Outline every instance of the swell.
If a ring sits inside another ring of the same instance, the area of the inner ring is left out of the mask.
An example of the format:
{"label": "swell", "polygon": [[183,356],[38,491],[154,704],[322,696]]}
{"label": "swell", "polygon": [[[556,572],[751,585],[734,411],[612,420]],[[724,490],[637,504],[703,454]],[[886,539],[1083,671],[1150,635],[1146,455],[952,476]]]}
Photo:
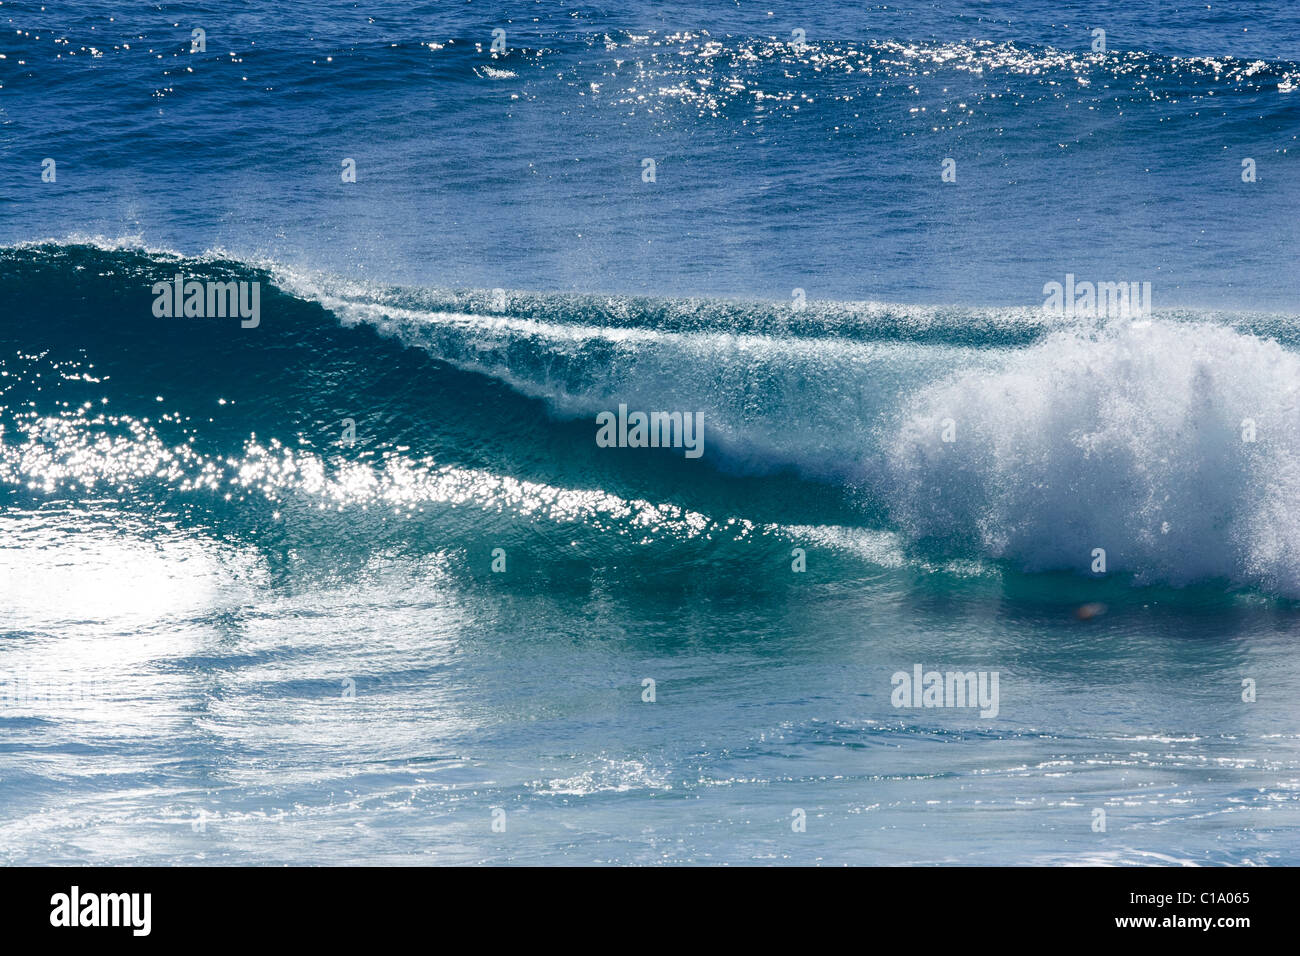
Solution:
{"label": "swell", "polygon": [[[199,523],[226,509],[258,534],[437,546],[449,528],[484,549],[505,537],[553,536],[556,551],[579,561],[621,538],[624,556],[643,544],[672,545],[681,570],[718,559],[719,540],[732,561],[759,551],[774,563],[802,540],[881,567],[954,568],[972,558],[1017,571],[1090,573],[1096,548],[1106,549],[1107,573],[1146,584],[1207,582],[1300,596],[1300,527],[1293,507],[1300,493],[1300,366],[1294,325],[1284,316],[1170,311],[1141,324],[1062,323],[1026,310],[924,308],[868,303],[789,305],[378,287],[261,264],[76,245],[40,245],[2,251],[0,261],[14,320],[5,326],[1,477],[11,499],[135,494],[140,507],[192,508]],[[265,282],[261,328],[152,318],[149,286],[176,273]],[[634,409],[699,412],[705,424],[705,459],[690,463],[678,451],[595,448],[593,415],[623,403]],[[342,421],[356,422],[356,443],[340,443]]]}
{"label": "swell", "polygon": [[[634,457],[600,454],[589,426],[549,416],[543,403],[369,329],[345,326],[317,304],[279,292],[265,269],[218,257],[195,259],[133,249],[46,244],[0,251],[0,273],[11,317],[0,332],[0,516],[77,525],[100,515],[144,516],[157,527],[180,526],[218,537],[254,542],[284,569],[318,551],[333,574],[387,550],[451,556],[468,575],[484,570],[493,547],[508,548],[516,575],[550,588],[576,586],[582,567],[646,565],[670,576],[709,566],[723,574],[765,552],[789,554],[788,525],[841,541],[839,552],[872,555],[891,550],[889,536],[862,529],[833,530],[855,515],[833,489],[814,488],[782,476],[760,482],[731,479],[673,456]],[[263,282],[261,326],[248,331],[231,321],[154,319],[150,286],[179,272],[191,277]],[[355,425],[355,441],[342,440],[347,418]],[[5,522],[0,537],[16,541],[15,527]]]}

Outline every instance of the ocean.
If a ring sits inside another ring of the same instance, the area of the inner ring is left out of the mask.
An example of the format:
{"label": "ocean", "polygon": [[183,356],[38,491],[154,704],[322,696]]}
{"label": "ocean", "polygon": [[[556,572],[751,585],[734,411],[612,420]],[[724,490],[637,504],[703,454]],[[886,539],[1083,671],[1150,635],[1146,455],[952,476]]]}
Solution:
{"label": "ocean", "polygon": [[116,5],[0,4],[0,864],[1300,865],[1300,317],[1297,244],[1300,8],[1284,2],[645,3]]}

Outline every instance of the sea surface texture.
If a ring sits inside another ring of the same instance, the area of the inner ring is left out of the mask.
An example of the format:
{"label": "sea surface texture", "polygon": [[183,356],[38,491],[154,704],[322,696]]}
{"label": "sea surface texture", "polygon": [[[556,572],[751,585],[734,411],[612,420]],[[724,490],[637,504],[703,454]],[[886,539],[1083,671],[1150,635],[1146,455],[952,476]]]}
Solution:
{"label": "sea surface texture", "polygon": [[[595,3],[42,4],[0,3],[0,864],[1300,864],[1300,217],[1300,6],[1289,2]],[[1048,286],[1150,283],[1143,309],[1046,308]],[[639,413],[675,415],[698,441],[636,447]]]}

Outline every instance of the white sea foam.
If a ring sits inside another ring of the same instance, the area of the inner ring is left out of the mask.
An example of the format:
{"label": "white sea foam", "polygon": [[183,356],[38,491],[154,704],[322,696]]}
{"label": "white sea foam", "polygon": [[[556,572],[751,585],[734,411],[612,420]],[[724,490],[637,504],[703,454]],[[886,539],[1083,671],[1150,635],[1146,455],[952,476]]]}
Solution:
{"label": "white sea foam", "polygon": [[[1091,334],[1062,333],[1014,354],[1000,371],[961,371],[915,395],[886,451],[891,505],[903,531],[910,537],[969,542],[986,556],[1011,560],[1029,569],[1089,569],[1093,548],[1106,548],[1109,571],[1133,572],[1141,579],[1184,583],[1212,577],[1259,585],[1288,595],[1300,595],[1300,462],[1300,357],[1274,342],[1210,324],[1179,325],[1159,321]],[[957,440],[943,442],[941,422],[952,418]]]}

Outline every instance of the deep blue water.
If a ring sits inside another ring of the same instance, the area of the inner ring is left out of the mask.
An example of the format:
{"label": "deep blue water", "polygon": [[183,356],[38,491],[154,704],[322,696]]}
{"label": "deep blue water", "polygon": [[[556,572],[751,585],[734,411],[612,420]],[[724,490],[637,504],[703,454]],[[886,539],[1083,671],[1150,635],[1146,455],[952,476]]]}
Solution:
{"label": "deep blue water", "polygon": [[[1296,327],[1300,8],[1281,3],[760,5],[354,4],[133,6],[3,3],[0,20],[0,863],[1300,863],[1300,661],[1300,330]],[[596,415],[619,408],[700,414],[704,451],[598,446]],[[999,675],[997,710],[895,707],[894,674],[914,669]],[[1151,283],[1152,314],[1074,318],[1044,313],[1044,284],[1065,278]],[[259,320],[159,316],[154,283],[190,279],[259,284]]]}

